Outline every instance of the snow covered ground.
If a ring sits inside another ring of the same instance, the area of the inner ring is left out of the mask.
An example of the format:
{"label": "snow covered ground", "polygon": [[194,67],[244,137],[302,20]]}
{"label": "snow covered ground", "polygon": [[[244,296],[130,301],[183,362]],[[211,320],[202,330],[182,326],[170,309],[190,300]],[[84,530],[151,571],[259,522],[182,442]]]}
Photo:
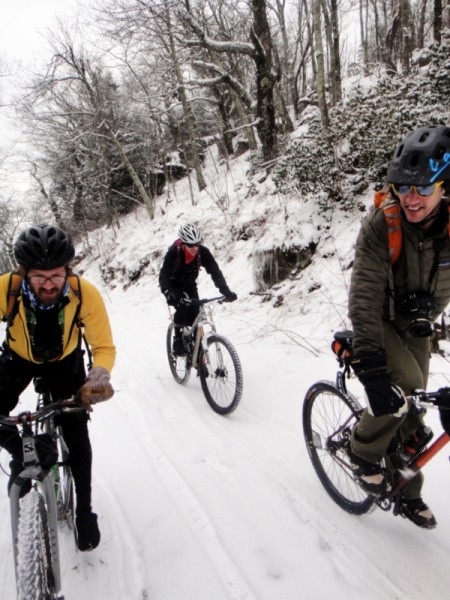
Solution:
{"label": "snow covered ground", "polygon": [[[165,333],[168,320],[167,309],[156,289],[144,299],[131,291],[109,293],[108,305],[119,355],[113,378],[117,392],[112,400],[95,408],[90,428],[94,451],[94,506],[99,515],[103,541],[93,553],[79,553],[67,531],[61,533],[63,587],[66,600],[93,598],[113,600],[318,600],[330,596],[337,600],[417,600],[447,598],[450,581],[448,565],[450,518],[448,501],[450,470],[445,449],[427,468],[424,496],[435,512],[439,525],[435,531],[423,531],[405,520],[379,510],[360,518],[344,513],[327,497],[309,462],[301,432],[301,407],[305,390],[317,379],[334,377],[336,364],[325,342],[315,357],[309,350],[275,336],[257,337],[259,313],[245,308],[245,300],[216,308],[217,328],[233,342],[241,358],[245,379],[242,403],[228,418],[213,413],[203,397],[199,381],[193,376],[185,388],[174,383],[165,357]],[[0,517],[4,525],[0,537],[2,600],[14,600],[15,592],[5,475],[0,476]],[[433,382],[439,383],[447,362],[438,357],[433,359]],[[439,430],[435,414],[429,420]]]}

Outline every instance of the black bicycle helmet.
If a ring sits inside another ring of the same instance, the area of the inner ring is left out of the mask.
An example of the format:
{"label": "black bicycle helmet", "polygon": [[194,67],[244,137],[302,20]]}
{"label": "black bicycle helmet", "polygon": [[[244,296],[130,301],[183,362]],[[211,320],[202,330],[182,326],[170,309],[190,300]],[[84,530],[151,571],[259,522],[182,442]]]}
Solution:
{"label": "black bicycle helmet", "polygon": [[35,269],[50,270],[68,265],[74,257],[75,253],[73,244],[69,236],[63,230],[56,226],[44,224],[46,225],[35,225],[22,232],[18,237],[15,243],[14,252],[17,263],[27,269]]}
{"label": "black bicycle helmet", "polygon": [[387,178],[388,183],[393,184],[427,185],[441,181],[450,180],[450,127],[443,125],[431,125],[419,128],[407,136],[397,147],[391,162],[388,167]]}

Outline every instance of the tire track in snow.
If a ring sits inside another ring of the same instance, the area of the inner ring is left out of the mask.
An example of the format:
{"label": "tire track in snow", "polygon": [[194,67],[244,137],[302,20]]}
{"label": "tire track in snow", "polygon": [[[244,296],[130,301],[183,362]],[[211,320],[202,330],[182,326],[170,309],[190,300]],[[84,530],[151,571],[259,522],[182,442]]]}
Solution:
{"label": "tire track in snow", "polygon": [[133,411],[128,411],[126,416],[139,436],[147,454],[150,458],[153,466],[164,486],[204,549],[219,578],[222,582],[232,600],[258,600],[245,581],[233,561],[227,553],[203,505],[153,438],[145,425],[145,419],[136,401],[130,400],[134,404]]}

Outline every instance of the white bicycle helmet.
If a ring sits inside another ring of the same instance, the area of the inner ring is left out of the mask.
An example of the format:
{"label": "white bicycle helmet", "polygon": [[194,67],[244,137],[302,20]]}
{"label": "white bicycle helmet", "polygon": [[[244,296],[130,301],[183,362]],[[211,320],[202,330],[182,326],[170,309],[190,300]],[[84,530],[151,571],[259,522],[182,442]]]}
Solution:
{"label": "white bicycle helmet", "polygon": [[179,237],[183,243],[188,244],[192,244],[196,245],[201,243],[203,238],[200,229],[195,225],[191,223],[187,223],[180,226],[178,233]]}

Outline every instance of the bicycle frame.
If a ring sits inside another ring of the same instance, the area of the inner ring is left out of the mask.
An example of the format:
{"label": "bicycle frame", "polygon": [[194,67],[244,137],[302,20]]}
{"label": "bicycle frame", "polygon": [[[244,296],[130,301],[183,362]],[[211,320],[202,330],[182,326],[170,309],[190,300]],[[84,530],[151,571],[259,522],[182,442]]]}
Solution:
{"label": "bicycle frame", "polygon": [[[195,366],[197,363],[200,347],[205,337],[205,326],[209,326],[212,333],[216,333],[216,326],[213,319],[213,315],[211,307],[207,306],[205,301],[204,303],[199,303],[199,313],[191,326],[185,326],[183,329],[186,334],[191,335],[196,329],[196,333],[191,360],[191,366]],[[223,300],[223,296],[215,298],[209,299],[207,303]]]}
{"label": "bicycle frame", "polygon": [[436,440],[407,465],[400,471],[401,475],[400,479],[397,482],[392,491],[389,495],[395,496],[403,487],[406,483],[416,475],[450,440],[450,436],[444,432],[436,439]]}

